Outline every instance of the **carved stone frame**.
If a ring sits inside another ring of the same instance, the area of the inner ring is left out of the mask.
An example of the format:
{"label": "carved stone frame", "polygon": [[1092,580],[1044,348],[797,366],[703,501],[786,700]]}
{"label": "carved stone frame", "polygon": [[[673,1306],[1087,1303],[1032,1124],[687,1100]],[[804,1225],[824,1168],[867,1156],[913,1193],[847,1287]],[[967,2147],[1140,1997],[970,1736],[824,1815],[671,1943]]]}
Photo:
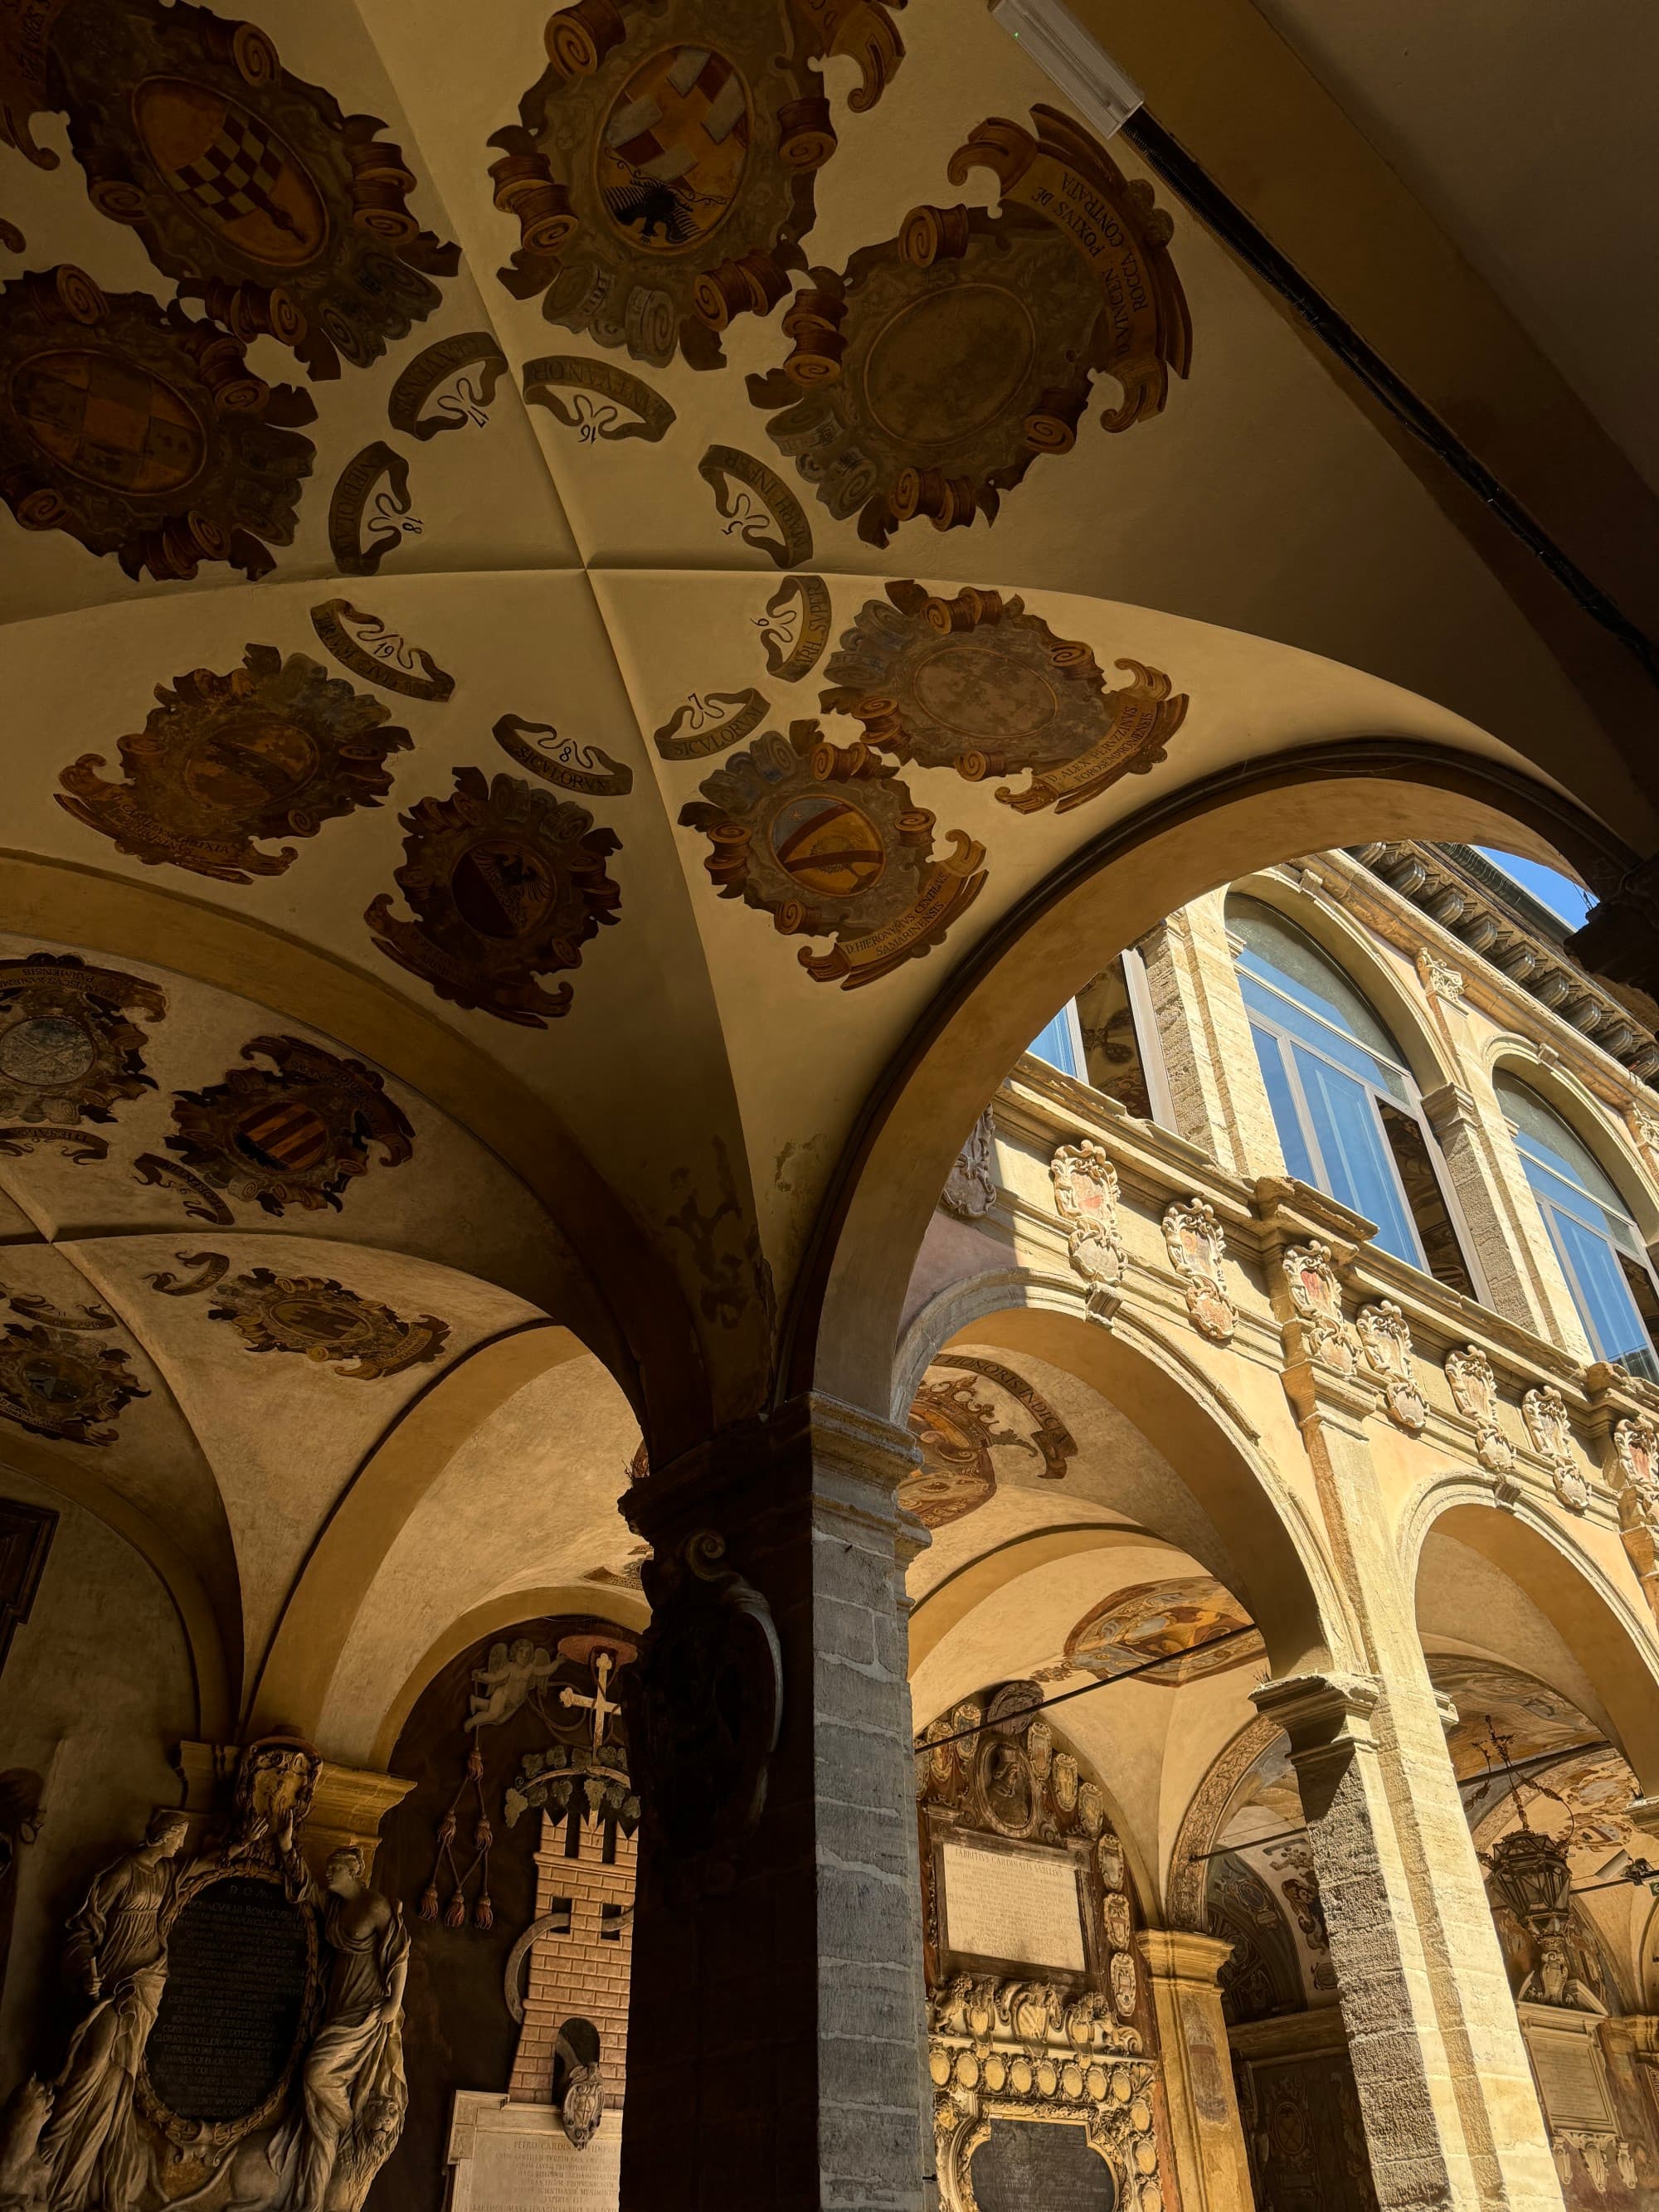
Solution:
{"label": "carved stone frame", "polygon": [[[1043,1981],[1067,1996],[1079,1994],[1090,1986],[1109,1986],[1109,1964],[1101,1945],[1100,1915],[1092,1909],[1090,1876],[1093,1844],[1080,1838],[1049,1844],[966,1827],[951,1819],[948,1808],[929,1804],[924,1808],[933,1896],[939,1902],[938,1969],[940,1986],[961,1974],[992,1974],[1007,1981]],[[944,1846],[951,1842],[1017,1858],[1070,1861],[1075,1877],[1084,1965],[1075,1969],[961,1950],[950,1941],[950,1895],[944,1863]]]}
{"label": "carved stone frame", "polygon": [[[136,2098],[140,2112],[171,2143],[188,2154],[220,2153],[277,2118],[286,2103],[313,2029],[321,1984],[320,1948],[317,1911],[304,1904],[295,1904],[304,1927],[307,1952],[306,1986],[301,2008],[299,2028],[281,2074],[266,2098],[249,2113],[223,2121],[191,2119],[174,2113],[162,2101],[151,2081],[146,2060],[141,2057]],[[211,1863],[182,1878],[161,1919],[161,1931],[165,1938],[185,1908],[208,1889],[226,1880],[252,1880],[285,1889],[283,1874],[271,1867],[245,1860]]]}
{"label": "carved stone frame", "polygon": [[1097,2106],[1087,2103],[1079,2109],[1044,2109],[1028,2097],[982,2095],[977,2099],[977,2116],[963,2124],[935,2130],[941,2206],[951,2212],[982,2212],[970,2179],[974,2153],[989,2138],[993,2122],[1000,2119],[1029,2124],[1073,2125],[1081,2129],[1091,2148],[1106,2166],[1111,2180],[1113,2206],[1132,2212],[1134,2203],[1133,2187],[1115,2144],[1108,2144]]}

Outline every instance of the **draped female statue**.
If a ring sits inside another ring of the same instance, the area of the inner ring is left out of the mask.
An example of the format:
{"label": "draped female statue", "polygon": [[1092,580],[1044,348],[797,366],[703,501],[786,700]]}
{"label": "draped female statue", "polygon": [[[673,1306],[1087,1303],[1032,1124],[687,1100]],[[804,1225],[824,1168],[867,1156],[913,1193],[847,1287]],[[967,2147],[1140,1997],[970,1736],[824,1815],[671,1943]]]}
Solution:
{"label": "draped female statue", "polygon": [[176,1861],[188,1827],[179,1814],[162,1812],[152,1818],[144,1843],[96,1878],[81,1910],[70,1922],[65,1966],[93,2002],[75,2032],[55,2092],[52,2118],[39,2142],[51,2212],[124,2212],[137,2204],[149,2171],[132,2106],[144,2046],[160,2006],[167,1973],[165,1921],[179,1874]]}
{"label": "draped female statue", "polygon": [[290,2212],[357,2212],[374,2176],[398,2140],[407,2102],[401,2035],[403,2001],[410,1946],[400,1911],[369,1884],[363,1854],[355,1844],[333,1852],[325,1866],[324,1935],[333,1953],[323,2020],[302,2065],[301,2106],[270,2144],[270,2160],[284,2179],[279,2203]]}

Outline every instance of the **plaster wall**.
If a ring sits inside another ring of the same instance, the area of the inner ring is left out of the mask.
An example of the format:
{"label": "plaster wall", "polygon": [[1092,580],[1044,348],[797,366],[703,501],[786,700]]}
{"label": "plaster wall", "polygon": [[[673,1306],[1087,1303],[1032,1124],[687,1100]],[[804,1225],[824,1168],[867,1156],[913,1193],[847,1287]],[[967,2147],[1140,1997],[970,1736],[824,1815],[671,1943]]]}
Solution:
{"label": "plaster wall", "polygon": [[161,1583],[130,1547],[92,1514],[2,1464],[0,1486],[7,1495],[54,1509],[60,1516],[31,1616],[14,1634],[0,1699],[0,1770],[25,1766],[41,1776],[44,1816],[36,1842],[21,1848],[15,1926],[0,1994],[0,2098],[40,2059],[36,2027],[52,2010],[57,1985],[56,1952],[63,1925],[94,1875],[139,1838],[154,1808],[183,1802],[181,1779],[168,1764],[165,1748],[198,1734],[195,1692],[183,1630]]}

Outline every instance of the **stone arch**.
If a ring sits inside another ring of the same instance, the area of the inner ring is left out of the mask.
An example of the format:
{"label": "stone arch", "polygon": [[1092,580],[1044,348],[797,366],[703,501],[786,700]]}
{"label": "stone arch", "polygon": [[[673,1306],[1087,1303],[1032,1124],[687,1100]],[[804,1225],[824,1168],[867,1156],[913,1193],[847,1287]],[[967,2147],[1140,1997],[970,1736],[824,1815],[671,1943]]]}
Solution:
{"label": "stone arch", "polygon": [[[899,1364],[912,1393],[930,1358],[957,1340],[1029,1352],[1083,1381],[1132,1420],[1175,1469],[1216,1534],[1225,1558],[1201,1562],[1232,1588],[1259,1626],[1276,1673],[1289,1673],[1331,1663],[1334,1653],[1358,1645],[1316,1532],[1260,1447],[1260,1435],[1226,1393],[1146,1318],[1121,1308],[1108,1329],[1090,1319],[1079,1286],[1012,1269],[981,1282],[961,1285],[930,1304],[908,1332]],[[902,1419],[908,1395],[893,1417]]]}
{"label": "stone arch", "polygon": [[1504,761],[1425,742],[1355,739],[1261,756],[1158,800],[1082,847],[1031,891],[952,973],[872,1091],[837,1166],[785,1317],[778,1389],[782,1395],[809,1386],[872,1411],[881,1411],[910,1264],[955,1153],[984,1103],[1047,1018],[1110,958],[1181,905],[1240,876],[1305,854],[1386,836],[1439,836],[1485,843],[1502,837],[1542,859],[1565,854],[1589,880],[1609,886],[1626,850],[1601,825]]}
{"label": "stone arch", "polygon": [[256,1729],[286,1723],[307,1732],[319,1727],[332,1679],[354,1622],[396,1537],[454,1455],[487,1419],[527,1383],[585,1353],[586,1348],[567,1328],[547,1323],[530,1326],[492,1340],[447,1371],[409,1406],[392,1430],[379,1442],[337,1501],[283,1610],[252,1699],[251,1725]]}
{"label": "stone arch", "polygon": [[1560,1639],[1587,1678],[1608,1732],[1647,1794],[1659,1787],[1659,1651],[1636,1611],[1594,1560],[1541,1514],[1523,1504],[1501,1505],[1490,1495],[1474,1496],[1468,1477],[1452,1477],[1422,1493],[1401,1530],[1401,1556],[1408,1589],[1419,1589],[1426,1540],[1434,1534],[1447,1535],[1479,1554],[1515,1586]]}

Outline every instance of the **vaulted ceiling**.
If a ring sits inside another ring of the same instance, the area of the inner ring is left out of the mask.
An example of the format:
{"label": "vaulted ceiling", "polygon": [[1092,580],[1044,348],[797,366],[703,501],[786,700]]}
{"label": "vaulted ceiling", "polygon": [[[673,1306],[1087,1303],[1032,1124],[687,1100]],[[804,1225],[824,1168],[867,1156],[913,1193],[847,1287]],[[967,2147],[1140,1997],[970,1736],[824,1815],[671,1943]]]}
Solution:
{"label": "vaulted ceiling", "polygon": [[[776,1328],[832,1178],[877,1085],[951,982],[1059,869],[1134,816],[1272,757],[1351,739],[1424,748],[1571,793],[1620,850],[1659,844],[1659,794],[1575,655],[1544,641],[1503,565],[1276,301],[1123,140],[1100,148],[976,0],[916,0],[902,16],[877,0],[513,0],[463,15],[434,0],[256,0],[251,23],[164,0],[45,0],[0,22],[0,664],[7,712],[0,1000],[0,1187],[9,1330],[56,1329],[33,1389],[58,1429],[9,1419],[3,1439],[111,1488],[112,1395],[129,1492],[174,1469],[167,1526],[252,1668],[343,1488],[436,1376],[520,1330],[567,1330],[610,1369],[664,1451],[764,1401]],[[373,1306],[391,1364],[367,1382],[333,1352],[352,1299]],[[284,1272],[332,1285],[278,1326],[253,1310]],[[234,1608],[222,1594],[252,1542],[270,1572]],[[618,1409],[605,1467],[636,1434]]]}

